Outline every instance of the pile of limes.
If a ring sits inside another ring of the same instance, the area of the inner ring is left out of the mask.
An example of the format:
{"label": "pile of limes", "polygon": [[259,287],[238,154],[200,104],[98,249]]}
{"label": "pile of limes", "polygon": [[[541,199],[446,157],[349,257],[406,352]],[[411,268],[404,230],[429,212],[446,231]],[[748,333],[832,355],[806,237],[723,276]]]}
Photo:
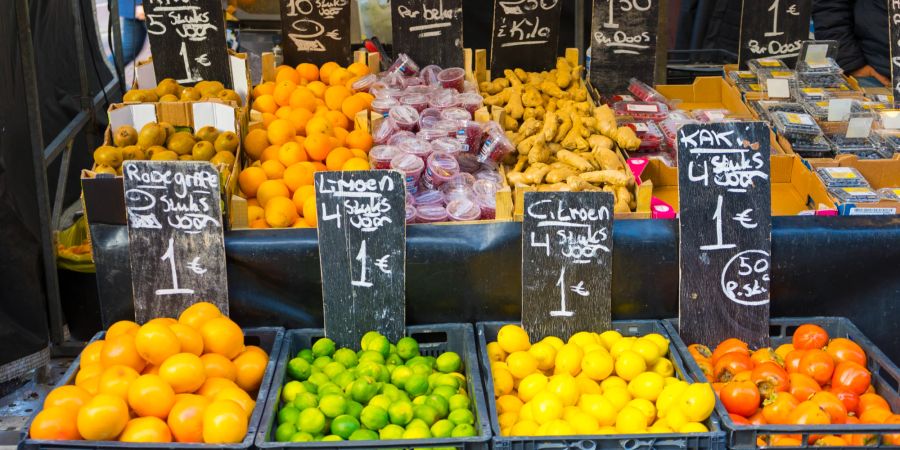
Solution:
{"label": "pile of limes", "polygon": [[624,337],[614,330],[601,333],[577,332],[566,342],[551,336],[533,344],[525,330],[516,325],[505,325],[498,331],[497,341],[487,345],[501,434],[505,436],[549,436],[646,433],[688,433],[709,431],[703,423],[711,414],[716,400],[709,383],[691,383],[675,378],[673,364],[667,357],[669,341],[661,335],[653,333],[640,337]]}
{"label": "pile of limes", "polygon": [[454,352],[445,352],[436,357],[420,355],[418,342],[410,337],[404,337],[394,344],[378,332],[368,332],[361,340],[361,350],[357,352],[347,348],[336,349],[333,340],[326,338],[318,339],[310,349],[301,350],[287,365],[288,380],[281,390],[281,407],[277,414],[277,427],[273,435],[278,442],[413,439],[468,437],[476,435],[473,407],[467,393],[460,356]]}

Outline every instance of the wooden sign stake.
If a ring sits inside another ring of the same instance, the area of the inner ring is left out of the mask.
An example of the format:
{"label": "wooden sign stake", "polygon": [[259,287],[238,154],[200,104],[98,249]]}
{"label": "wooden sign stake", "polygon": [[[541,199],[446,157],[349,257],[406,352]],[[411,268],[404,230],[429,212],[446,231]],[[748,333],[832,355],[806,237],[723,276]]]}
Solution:
{"label": "wooden sign stake", "polygon": [[282,37],[282,44],[284,63],[293,66],[303,63],[311,63],[319,65],[332,61],[344,66],[350,64],[352,58],[350,37],[351,17],[351,1],[343,0],[322,2],[310,0],[277,0],[280,6]]}
{"label": "wooden sign stake", "polygon": [[393,38],[392,44],[395,58],[399,53],[404,53],[411,57],[421,68],[433,63],[444,68],[463,66],[463,12],[462,0],[391,0]]}
{"label": "wooden sign stake", "polygon": [[[660,50],[660,41],[667,39],[664,20],[660,20],[660,2],[666,0],[594,0],[593,5],[590,40],[591,44],[590,81],[604,97],[626,92],[630,78],[634,77],[649,84],[663,83],[665,70],[665,44]],[[656,69],[660,62],[663,66],[662,70]]]}
{"label": "wooden sign stake", "polygon": [[559,0],[545,0],[538,2],[512,2],[504,0],[494,0],[494,8],[491,49],[491,68],[495,76],[502,76],[504,69],[520,69],[539,72],[553,69],[555,65],[559,35],[561,4]]}
{"label": "wooden sign stake", "polygon": [[744,0],[742,6],[740,29],[738,62],[741,67],[746,67],[747,60],[771,57],[783,59],[789,67],[793,67],[800,50],[802,42],[809,39],[810,18],[812,9],[811,0],[767,0],[763,2]]}

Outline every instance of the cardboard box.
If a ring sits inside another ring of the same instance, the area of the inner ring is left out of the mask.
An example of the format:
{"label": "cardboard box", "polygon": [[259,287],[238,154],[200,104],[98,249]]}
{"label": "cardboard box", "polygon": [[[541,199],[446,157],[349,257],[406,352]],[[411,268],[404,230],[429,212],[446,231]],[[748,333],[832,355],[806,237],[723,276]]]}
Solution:
{"label": "cardboard box", "polygon": [[[810,162],[814,169],[825,167],[852,167],[859,171],[866,179],[874,191],[883,188],[893,188],[900,187],[900,154],[894,155],[894,159],[868,160],[859,160],[856,155],[842,154],[831,160],[819,159]],[[900,202],[885,200],[869,203],[859,203],[841,202],[835,198],[838,212],[842,215],[893,215],[900,211]]]}
{"label": "cardboard box", "polygon": [[[231,76],[233,83],[233,90],[241,97],[243,104],[248,105],[251,84],[250,79],[250,69],[247,53],[238,53],[228,49]],[[143,89],[151,89],[156,87],[157,83],[152,58],[136,63],[134,67],[134,82],[132,88]]]}

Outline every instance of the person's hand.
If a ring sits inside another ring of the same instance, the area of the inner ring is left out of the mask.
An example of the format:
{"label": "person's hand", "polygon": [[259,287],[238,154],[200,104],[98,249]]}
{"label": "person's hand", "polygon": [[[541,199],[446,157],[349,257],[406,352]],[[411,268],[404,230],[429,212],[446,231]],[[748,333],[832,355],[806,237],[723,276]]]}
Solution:
{"label": "person's hand", "polygon": [[145,14],[144,9],[142,5],[138,5],[136,6],[135,7],[135,17],[137,20],[144,21],[145,19]]}
{"label": "person's hand", "polygon": [[884,86],[889,87],[890,85],[890,80],[879,73],[870,65],[866,65],[850,73],[854,78],[864,77],[871,77],[876,79],[884,85]]}

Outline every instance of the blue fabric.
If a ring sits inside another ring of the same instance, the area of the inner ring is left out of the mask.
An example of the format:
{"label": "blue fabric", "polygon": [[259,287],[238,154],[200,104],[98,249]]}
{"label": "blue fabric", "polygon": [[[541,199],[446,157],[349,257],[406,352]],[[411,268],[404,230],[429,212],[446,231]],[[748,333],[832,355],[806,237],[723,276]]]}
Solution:
{"label": "blue fabric", "polygon": [[878,73],[890,78],[888,35],[888,18],[885,0],[813,0],[813,20],[815,24],[815,38],[822,40],[837,40],[839,44],[837,61],[846,72],[850,72],[870,64]]}
{"label": "blue fabric", "polygon": [[122,18],[135,19],[135,10],[136,6],[140,5],[142,0],[119,0],[118,4],[119,12],[119,16]]}
{"label": "blue fabric", "polygon": [[121,18],[122,41],[123,55],[123,65],[126,65],[134,60],[140,52],[143,47],[147,34],[146,27],[144,22],[136,19],[131,19]]}

